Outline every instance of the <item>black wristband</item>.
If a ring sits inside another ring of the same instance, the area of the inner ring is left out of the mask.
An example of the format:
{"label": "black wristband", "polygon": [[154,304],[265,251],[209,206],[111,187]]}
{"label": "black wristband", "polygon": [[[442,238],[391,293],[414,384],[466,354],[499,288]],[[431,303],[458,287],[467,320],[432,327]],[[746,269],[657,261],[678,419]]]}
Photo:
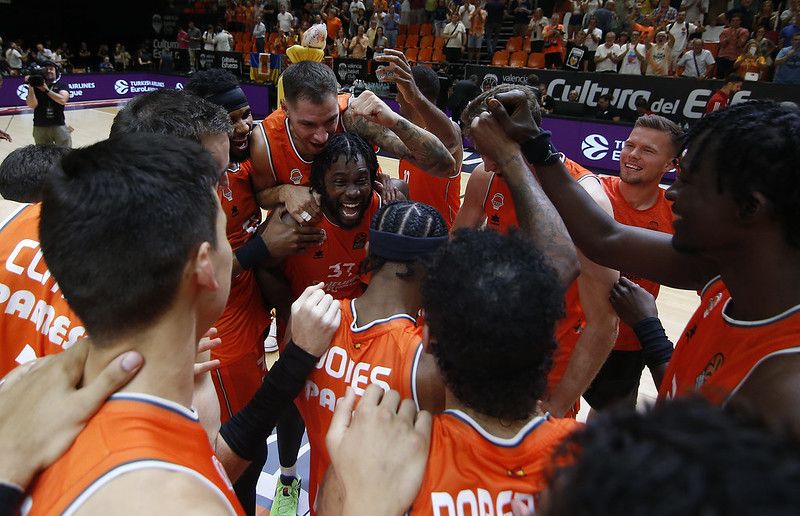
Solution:
{"label": "black wristband", "polygon": [[521,150],[526,160],[532,165],[554,165],[560,160],[560,156],[558,152],[553,146],[551,142],[551,132],[542,130],[539,134],[521,144]]}
{"label": "black wristband", "polygon": [[671,358],[674,348],[672,343],[670,342],[660,321],[657,317],[650,317],[640,321],[633,326],[634,331],[641,344],[643,353],[643,358],[648,368],[652,368],[668,362]]}
{"label": "black wristband", "polygon": [[259,452],[259,448],[264,446],[265,441],[272,432],[280,417],[305,385],[305,381],[320,358],[308,353],[290,341],[278,360],[273,366],[259,389],[247,405],[220,427],[220,434],[230,448],[240,457],[251,461]]}
{"label": "black wristband", "polygon": [[271,254],[265,242],[260,236],[256,235],[234,252],[239,263],[243,269],[251,269],[263,261],[271,256]]}
{"label": "black wristband", "polygon": [[0,516],[11,516],[16,515],[23,498],[24,492],[16,486],[8,483],[0,483]]}

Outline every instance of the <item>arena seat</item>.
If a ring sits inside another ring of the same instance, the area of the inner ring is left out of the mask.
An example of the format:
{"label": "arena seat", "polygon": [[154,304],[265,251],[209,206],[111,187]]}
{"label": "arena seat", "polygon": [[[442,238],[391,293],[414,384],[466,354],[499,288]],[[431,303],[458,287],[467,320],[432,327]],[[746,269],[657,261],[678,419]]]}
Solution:
{"label": "arena seat", "polygon": [[446,57],[443,52],[443,48],[435,48],[434,51],[432,58],[433,61],[439,63],[445,63],[446,61]]}
{"label": "arena seat", "polygon": [[433,45],[434,49],[442,50],[444,47],[445,42],[443,37],[441,36],[436,36],[434,39],[434,43]]}
{"label": "arena seat", "polygon": [[421,48],[419,51],[418,56],[418,60],[422,62],[430,62],[432,58],[433,50],[430,46],[426,48]]}
{"label": "arena seat", "polygon": [[529,54],[527,65],[528,68],[535,68],[540,69],[545,67],[545,61],[543,53],[534,53]]}
{"label": "arena seat", "polygon": [[509,56],[508,51],[497,51],[493,54],[491,62],[492,66],[508,66]]}
{"label": "arena seat", "polygon": [[419,46],[419,36],[415,34],[409,34],[406,39],[405,41],[405,45],[403,45],[407,48],[418,48]]}
{"label": "arena seat", "polygon": [[430,35],[426,35],[428,36],[423,36],[421,40],[420,39],[419,48],[422,49],[429,48],[433,48],[434,41],[434,37]]}
{"label": "arena seat", "polygon": [[407,35],[405,34],[401,34],[397,36],[395,47],[396,49],[400,49],[404,48]]}
{"label": "arena seat", "polygon": [[508,39],[505,50],[510,53],[516,52],[522,49],[522,36],[515,36]]}
{"label": "arena seat", "polygon": [[432,24],[428,23],[424,23],[420,27],[419,35],[424,37],[425,36],[429,36],[433,34],[433,28]]}
{"label": "arena seat", "polygon": [[413,62],[417,61],[418,57],[418,49],[413,47],[411,48],[406,48],[405,52],[404,53],[409,62]]}
{"label": "arena seat", "polygon": [[517,68],[524,68],[527,66],[528,58],[528,52],[523,50],[512,53],[510,59],[509,66]]}

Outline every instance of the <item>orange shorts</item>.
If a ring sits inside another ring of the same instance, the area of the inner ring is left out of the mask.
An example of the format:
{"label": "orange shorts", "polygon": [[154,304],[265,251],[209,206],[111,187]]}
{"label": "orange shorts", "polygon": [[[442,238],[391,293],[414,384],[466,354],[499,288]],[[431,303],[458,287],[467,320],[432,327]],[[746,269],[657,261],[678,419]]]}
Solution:
{"label": "orange shorts", "polygon": [[262,384],[265,373],[263,353],[259,357],[255,356],[245,357],[235,362],[222,366],[210,373],[216,390],[220,407],[220,415],[221,423],[225,422],[248,403]]}

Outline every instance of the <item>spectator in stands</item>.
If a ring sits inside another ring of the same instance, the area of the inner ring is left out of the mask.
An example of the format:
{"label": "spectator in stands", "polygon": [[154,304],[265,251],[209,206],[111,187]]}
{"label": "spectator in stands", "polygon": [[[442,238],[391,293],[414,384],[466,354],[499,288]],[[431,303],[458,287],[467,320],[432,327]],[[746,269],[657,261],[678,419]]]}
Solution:
{"label": "spectator in stands", "polygon": [[277,17],[279,32],[283,34],[288,32],[292,27],[294,17],[291,13],[286,11],[285,5],[281,5]]}
{"label": "spectator in stands", "polygon": [[153,66],[151,54],[147,51],[145,47],[140,47],[137,52],[136,61],[137,70],[152,70]]}
{"label": "spectator in stands", "polygon": [[612,31],[605,34],[605,43],[597,48],[594,59],[596,71],[606,73],[617,73],[617,63],[619,62],[621,49],[615,42],[616,36]]}
{"label": "spectator in stands", "polygon": [[705,17],[708,12],[709,6],[709,0],[682,0],[680,7],[680,11],[685,11],[685,17],[688,22],[693,24],[698,27],[704,24]]}
{"label": "spectator in stands", "polygon": [[36,45],[36,56],[35,54],[36,61],[40,64],[47,61],[53,61],[53,53],[51,49],[47,48],[41,43]]}
{"label": "spectator in stands", "polygon": [[200,29],[196,27],[193,21],[188,22],[189,48],[189,62],[191,71],[196,71],[198,67],[197,64],[197,55],[203,44],[203,37]]}
{"label": "spectator in stands", "polygon": [[110,58],[107,56],[103,58],[103,62],[100,63],[99,67],[99,71],[102,72],[109,72],[114,71],[114,67],[112,63],[110,62]]}
{"label": "spectator in stands", "polygon": [[487,11],[476,3],[475,8],[470,16],[470,25],[468,39],[468,62],[473,62],[480,65],[480,55],[485,32],[485,23],[487,16]]}
{"label": "spectator in stands", "polygon": [[394,4],[393,4],[388,7],[388,11],[383,20],[384,31],[388,41],[388,48],[395,48],[398,35],[400,20],[400,16],[396,11]]}
{"label": "spectator in stands", "polygon": [[634,103],[635,107],[635,111],[632,111],[633,115],[629,121],[634,122],[640,117],[648,115],[655,114],[650,108],[650,105],[648,99],[641,97],[637,97]]}
{"label": "spectator in stands", "polygon": [[78,60],[77,64],[82,68],[84,68],[87,72],[90,71],[91,57],[91,53],[86,42],[81,42],[79,51],[78,56]]}
{"label": "spectator in stands", "polygon": [[619,122],[621,118],[619,112],[611,103],[613,101],[613,97],[607,93],[599,97],[596,108],[594,112],[594,118],[601,120],[613,121],[614,122]]}
{"label": "spectator in stands", "polygon": [[366,32],[367,37],[369,41],[369,44],[367,52],[367,59],[372,59],[375,49],[375,39],[377,35],[378,28],[378,24],[375,19],[371,19],[369,23],[369,27]]}
{"label": "spectator in stands", "polygon": [[340,28],[334,40],[332,47],[332,53],[333,57],[340,57],[342,58],[347,57],[348,53],[349,46],[349,42],[346,36],[343,28]]}
{"label": "spectator in stands", "polygon": [[776,46],[773,41],[765,37],[766,33],[763,27],[756,29],[754,40],[757,43],[760,55],[764,57],[767,65],[767,72],[771,69],[774,63],[773,56]]}
{"label": "spectator in stands", "polygon": [[738,14],[740,17],[740,26],[747,29],[749,31],[753,29],[754,18],[758,13],[757,7],[752,0],[739,0],[739,5],[718,16],[718,20],[726,26],[730,24],[733,16]]}
{"label": "spectator in stands", "polygon": [[641,33],[637,30],[632,31],[632,37],[631,41],[620,47],[618,55],[620,57],[621,65],[619,69],[619,74],[632,75],[642,75],[642,68],[646,61],[646,46],[640,42]]}
{"label": "spectator in stands", "polygon": [[788,8],[781,12],[779,22],[781,27],[793,22],[792,21],[800,12],[800,0],[793,0],[785,6]]}
{"label": "spectator in stands", "polygon": [[581,0],[581,9],[584,14],[583,24],[585,28],[587,24],[587,18],[594,15],[595,11],[603,5],[603,2],[600,0]]}
{"label": "spectator in stands", "polygon": [[673,39],[664,31],[660,31],[656,34],[655,43],[647,43],[646,66],[646,75],[651,76],[666,76],[670,75],[672,60]]}
{"label": "spectator in stands", "polygon": [[400,10],[400,15],[401,19],[400,24],[403,25],[409,25],[411,21],[411,13],[412,9],[411,4],[409,0],[403,0]]}
{"label": "spectator in stands", "polygon": [[586,32],[578,30],[575,34],[572,40],[567,43],[566,52],[566,61],[563,69],[573,71],[588,71],[589,51],[586,44],[587,36]]}
{"label": "spectator in stands", "polygon": [[234,46],[233,37],[231,33],[225,28],[218,24],[217,28],[217,32],[214,38],[215,50],[221,52],[231,52]]}
{"label": "spectator in stands", "polygon": [[120,66],[119,70],[125,70],[129,69],[132,57],[124,45],[118,44],[117,45],[114,56],[115,66]]}
{"label": "spectator in stands", "polygon": [[252,33],[256,46],[256,50],[259,54],[264,52],[266,40],[266,36],[267,30],[263,18],[259,18],[255,24]]}
{"label": "spectator in stands", "polygon": [[6,60],[8,63],[10,71],[10,75],[14,76],[19,75],[22,67],[22,56],[16,43],[12,41],[6,51],[5,56]]}
{"label": "spectator in stands", "polygon": [[695,78],[703,80],[710,78],[713,66],[715,61],[710,51],[704,48],[702,40],[698,38],[691,40],[691,49],[682,55],[676,64],[676,75],[689,78]]}
{"label": "spectator in stands", "polygon": [[567,101],[571,103],[578,103],[579,101],[579,92],[577,88],[574,89],[573,89],[568,93],[568,97]]}
{"label": "spectator in stands", "polygon": [[547,85],[544,83],[540,83],[538,87],[539,97],[539,102],[542,109],[545,113],[553,113],[555,106],[555,99],[547,93]]}
{"label": "spectator in stands", "polygon": [[784,84],[800,84],[800,32],[794,34],[791,45],[780,50],[775,60],[776,68],[774,82]]}
{"label": "spectator in stands", "polygon": [[548,19],[543,16],[543,10],[540,8],[536,8],[533,13],[528,26],[528,31],[530,34],[530,51],[540,53],[543,51],[544,45],[544,33],[545,29],[550,23]]}
{"label": "spectator in stands", "polygon": [[798,26],[798,20],[796,16],[795,18],[780,31],[780,39],[779,44],[782,48],[790,45],[793,37],[800,31],[800,26]]}
{"label": "spectator in stands", "polygon": [[612,31],[612,27],[615,22],[616,16],[616,5],[614,0],[608,0],[605,5],[594,10],[593,14],[596,20],[597,27],[599,27],[604,35]]}
{"label": "spectator in stands", "polygon": [[466,30],[464,26],[461,22],[458,13],[454,11],[450,15],[450,22],[443,29],[443,36],[445,40],[445,52],[448,63],[459,63],[461,60],[461,54],[466,42]]}
{"label": "spectator in stands", "polygon": [[209,24],[206,30],[203,34],[203,50],[208,51],[215,51],[215,34],[213,25]]}
{"label": "spectator in stands", "polygon": [[740,76],[746,81],[756,81],[763,80],[768,70],[766,59],[760,51],[758,43],[753,39],[748,41],[742,54],[739,56],[734,64],[735,73]]}
{"label": "spectator in stands", "polygon": [[672,59],[675,63],[686,49],[690,36],[702,29],[702,27],[688,21],[686,11],[680,10],[675,21],[667,25],[665,29],[668,35],[673,40],[672,53]]}
{"label": "spectator in stands", "polygon": [[366,34],[363,25],[359,25],[355,36],[350,40],[349,53],[350,57],[357,59],[366,59],[367,51],[369,47],[369,39]]}
{"label": "spectator in stands", "polygon": [[550,69],[561,69],[563,66],[563,60],[564,40],[563,35],[564,31],[563,27],[560,23],[560,19],[558,14],[552,14],[551,23],[545,28],[544,35],[544,48],[545,68]]}
{"label": "spectator in stands", "polygon": [[774,11],[772,0],[764,0],[761,5],[758,14],[754,17],[753,30],[762,27],[769,31],[776,30],[778,19],[778,13]]}
{"label": "spectator in stands", "polygon": [[670,0],[660,0],[658,7],[653,10],[648,20],[649,24],[660,29],[672,22],[676,21],[677,17],[677,10],[673,7],[670,6]]}
{"label": "spectator in stands", "polygon": [[513,14],[514,34],[516,36],[525,36],[532,13],[532,6],[530,0],[512,0],[510,4],[509,11]]}
{"label": "spectator in stands", "polygon": [[381,53],[387,48],[388,43],[388,39],[384,34],[384,30],[382,26],[378,26],[376,30],[375,37],[372,43],[374,52]]}
{"label": "spectator in stands", "polygon": [[452,92],[447,101],[447,106],[451,112],[451,119],[457,123],[461,123],[460,117],[464,109],[471,100],[478,96],[481,92],[476,75],[471,75],[468,79],[460,80],[455,83],[452,88]]}
{"label": "spectator in stands", "polygon": [[705,114],[724,109],[728,106],[731,95],[741,90],[743,79],[742,77],[735,74],[729,74],[726,78],[725,84],[718,90],[712,94],[707,103],[705,109]]}
{"label": "spectator in stands", "polygon": [[[487,49],[490,56],[494,53],[497,48],[498,38],[501,28],[503,20],[505,8],[505,4],[504,0],[487,0],[484,8],[487,12],[487,17],[485,31],[485,37],[487,44]],[[439,1],[444,3],[444,0]]]}
{"label": "spectator in stands", "polygon": [[467,29],[471,26],[471,19],[472,15],[476,10],[476,5],[472,4],[472,0],[464,0],[463,4],[457,9],[458,14],[461,22]]}
{"label": "spectator in stands", "polygon": [[592,15],[588,17],[587,27],[582,31],[587,35],[585,40],[588,50],[588,54],[586,58],[588,62],[588,71],[595,71],[595,64],[594,59],[596,50],[603,40],[603,34],[601,29],[597,27],[597,21],[596,16]]}
{"label": "spectator in stands", "polygon": [[738,14],[733,14],[730,19],[729,26],[723,29],[719,37],[719,46],[717,58],[717,69],[716,78],[723,78],[733,71],[734,63],[743,51],[749,37],[749,31],[745,28],[741,27],[741,16]]}
{"label": "spectator in stands", "polygon": [[189,35],[183,25],[179,25],[178,32],[176,36],[176,41],[178,45],[178,50],[188,51],[189,45]]}

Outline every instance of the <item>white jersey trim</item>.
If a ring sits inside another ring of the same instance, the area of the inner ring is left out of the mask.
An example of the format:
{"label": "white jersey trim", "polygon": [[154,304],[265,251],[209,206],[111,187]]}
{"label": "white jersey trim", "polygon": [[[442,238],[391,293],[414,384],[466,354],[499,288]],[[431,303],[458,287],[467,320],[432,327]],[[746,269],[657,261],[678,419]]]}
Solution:
{"label": "white jersey trim", "polygon": [[420,342],[415,353],[414,358],[412,363],[411,376],[411,385],[412,397],[416,407],[417,411],[421,410],[417,388],[417,379],[419,363],[423,352],[423,344],[424,343]]}
{"label": "white jersey trim", "polygon": [[137,401],[152,404],[179,414],[184,416],[194,421],[199,421],[199,416],[197,412],[194,408],[188,408],[182,405],[167,399],[143,393],[138,393],[125,392],[112,394],[108,400],[122,400]]}
{"label": "white jersey trim", "polygon": [[514,437],[510,438],[502,438],[492,435],[484,429],[473,419],[469,415],[459,410],[449,409],[444,411],[445,414],[449,414],[461,420],[470,426],[484,438],[496,446],[505,447],[514,447],[519,446],[526,437],[529,434],[549,418],[546,416],[537,416],[530,420],[526,425],[522,427]]}
{"label": "white jersey trim", "polygon": [[285,117],[285,126],[288,139],[293,150],[297,158],[301,161],[306,164],[311,164],[313,161],[307,161],[302,158],[297,150],[293,140],[289,125],[289,119]]}
{"label": "white jersey trim", "polygon": [[700,297],[703,297],[708,289],[709,289],[711,285],[721,278],[721,277],[722,276],[718,275],[708,281],[703,287],[700,292]]}
{"label": "white jersey trim", "polygon": [[0,231],[3,229],[16,217],[26,208],[32,204],[29,203],[23,203],[4,219],[0,224]]}
{"label": "white jersey trim", "polygon": [[265,131],[262,120],[262,123],[259,123],[259,127],[262,133],[265,142],[265,146],[268,160],[270,165],[273,177],[277,187],[277,175],[274,164],[272,156],[270,143]]}
{"label": "white jersey trim", "polygon": [[800,353],[800,347],[793,347],[776,351],[765,356],[758,360],[732,391],[731,391],[723,402],[721,407],[725,407],[730,400],[734,397],[760,364],[761,365],[764,361],[773,357],[788,354],[795,354]]}
{"label": "white jersey trim", "polygon": [[357,317],[357,313],[354,298],[350,302],[351,311],[353,315],[353,320],[350,325],[350,330],[355,333],[363,332],[379,324],[385,323],[397,319],[407,319],[416,324],[416,319],[408,314],[396,314],[386,318],[375,320],[365,325],[360,327],[356,325]]}
{"label": "white jersey trim", "polygon": [[230,514],[236,514],[235,510],[228,499],[218,486],[217,486],[207,478],[196,471],[187,467],[159,460],[142,460],[123,464],[107,472],[96,480],[81,493],[67,508],[62,514],[64,516],[71,516],[93,495],[101,488],[116,478],[130,472],[148,469],[159,469],[181,473],[190,475],[199,480],[214,492],[225,502]]}
{"label": "white jersey trim", "polygon": [[788,317],[794,314],[800,312],[800,305],[796,305],[777,315],[766,319],[753,321],[744,321],[735,319],[727,315],[726,312],[732,299],[733,298],[728,298],[724,304],[722,310],[722,316],[725,322],[733,326],[744,327],[746,328],[753,327],[763,326],[771,324]]}

